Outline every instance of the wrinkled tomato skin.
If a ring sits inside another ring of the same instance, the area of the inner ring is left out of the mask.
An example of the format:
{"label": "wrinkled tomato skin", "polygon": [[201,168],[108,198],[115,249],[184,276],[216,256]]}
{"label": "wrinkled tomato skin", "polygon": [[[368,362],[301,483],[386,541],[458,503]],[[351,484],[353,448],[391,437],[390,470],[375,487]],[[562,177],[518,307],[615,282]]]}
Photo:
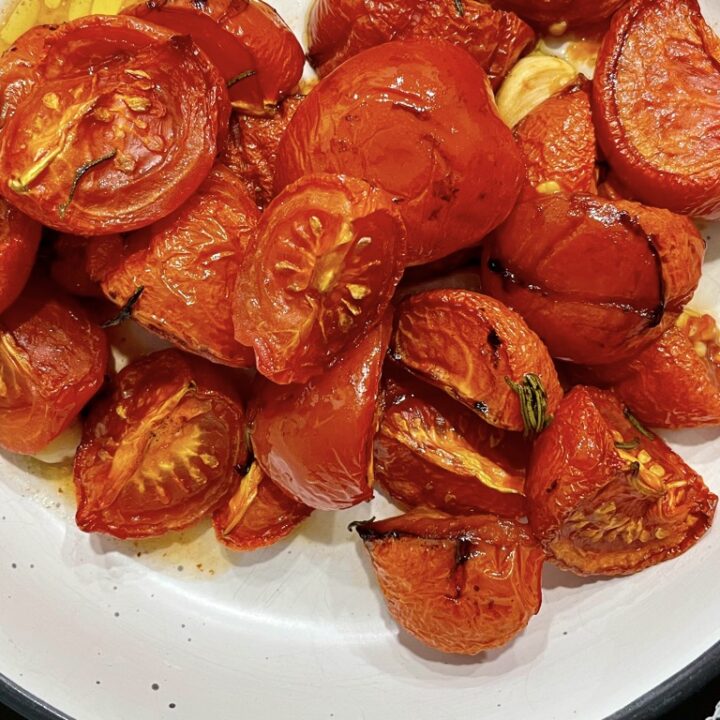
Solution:
{"label": "wrinkled tomato skin", "polygon": [[523,194],[541,192],[553,182],[552,191],[576,192],[597,194],[596,175],[597,152],[590,97],[591,85],[584,77],[548,99],[528,114],[514,129],[514,136],[524,156],[527,170],[527,185]]}
{"label": "wrinkled tomato skin", "polygon": [[543,28],[560,23],[567,23],[567,27],[583,27],[596,24],[609,18],[628,0],[491,0],[491,6],[514,12],[527,21]]}
{"label": "wrinkled tomato skin", "polygon": [[260,209],[264,209],[268,205],[275,195],[273,188],[277,152],[281,137],[297,108],[304,98],[301,94],[287,97],[270,116],[260,117],[233,112],[226,146],[220,160],[243,180],[249,195],[253,198]]}
{"label": "wrinkled tomato skin", "polygon": [[714,160],[720,149],[720,42],[704,21],[697,0],[634,0],[615,16],[601,47],[594,79],[594,111],[599,143],[612,168],[639,200],[649,205],[664,207],[679,213],[716,219],[720,217],[720,170]]}
{"label": "wrinkled tomato skin", "polygon": [[402,219],[388,194],[356,178],[328,175],[310,175],[289,186],[273,200],[261,217],[254,248],[238,275],[233,306],[236,339],[244,345],[254,347],[258,371],[276,383],[305,382],[330,367],[380,319],[389,305],[405,266],[406,234]]}
{"label": "wrinkled tomato skin", "polygon": [[131,230],[150,224],[173,211],[197,189],[211,168],[229,118],[228,94],[219,72],[187,36],[180,37],[130,16],[93,16],[66,23],[45,40],[44,54],[37,67],[37,81],[5,124],[0,139],[0,192],[14,205],[33,218],[54,229],[78,235],[103,235]]}
{"label": "wrinkled tomato skin", "polygon": [[4,312],[20,295],[32,271],[41,237],[41,226],[0,198],[0,313]]}
{"label": "wrinkled tomato skin", "polygon": [[0,396],[0,447],[17,453],[32,454],[39,451],[71,424],[83,407],[102,385],[108,364],[108,343],[102,330],[91,322],[86,312],[71,298],[66,296],[45,278],[33,277],[17,301],[0,316],[0,386],[3,390]]}
{"label": "wrinkled tomato skin", "polygon": [[377,428],[377,405],[382,367],[391,331],[391,318],[387,314],[382,322],[370,331],[356,347],[348,352],[331,369],[304,385],[279,386],[259,378],[258,386],[248,410],[254,455],[262,470],[288,495],[310,507],[324,510],[343,509],[372,498],[371,467],[374,435]]}
{"label": "wrinkled tomato skin", "polygon": [[275,180],[276,190],[312,172],[343,173],[364,179],[391,193],[405,222],[409,237],[408,265],[430,262],[477,243],[507,217],[519,193],[524,175],[522,160],[511,133],[499,117],[484,73],[466,51],[441,41],[415,40],[390,42],[361,52],[318,83],[295,113],[280,142]]}
{"label": "wrinkled tomato skin", "polygon": [[259,212],[245,190],[243,183],[221,164],[217,164],[199,190],[179,209],[158,223],[123,238],[117,236],[110,241],[117,250],[115,254],[107,238],[96,238],[90,242],[88,263],[100,280],[105,295],[118,306],[124,306],[138,288],[144,289],[132,308],[132,317],[140,324],[186,350],[216,362],[237,367],[253,367],[253,350],[234,341],[231,306],[233,289],[242,260],[254,241]]}
{"label": "wrinkled tomato skin", "polygon": [[530,49],[535,40],[535,32],[514,14],[494,10],[485,4],[474,0],[464,0],[463,14],[459,14],[454,0],[395,0],[385,3],[373,3],[366,0],[316,0],[311,9],[308,29],[310,61],[322,78],[349,58],[370,47],[394,40],[413,39],[442,39],[466,49],[484,69],[495,89],[520,56]]}
{"label": "wrinkled tomato skin", "polygon": [[75,458],[74,478],[78,507],[75,521],[85,532],[100,532],[124,539],[154,536],[188,527],[207,515],[236,488],[239,478],[234,466],[246,463],[245,417],[241,403],[232,383],[217,366],[173,349],[156,352],[130,364],[114,377],[108,390],[94,402],[84,424],[82,441]]}
{"label": "wrinkled tomato skin", "polygon": [[495,429],[443,392],[398,370],[388,363],[383,374],[383,413],[374,444],[374,468],[376,481],[397,502],[406,507],[428,507],[455,515],[460,515],[488,512],[507,517],[525,516],[524,477],[530,446],[520,435]]}
{"label": "wrinkled tomato skin", "polygon": [[91,242],[90,238],[66,234],[62,234],[54,239],[52,246],[53,257],[50,267],[51,276],[57,285],[70,294],[82,297],[97,298],[104,298],[103,292],[99,285],[90,275],[87,269],[87,249]]}
{"label": "wrinkled tomato skin", "polygon": [[[556,412],[554,421],[537,439],[532,454],[527,479],[530,524],[534,533],[555,563],[579,575],[624,575],[633,573],[685,552],[702,536],[711,523],[717,500],[695,473],[655,435],[646,436],[625,416],[623,404],[610,392],[578,385],[570,391]],[[636,445],[626,450],[616,447],[617,442]]]}
{"label": "wrinkled tomato skin", "polygon": [[539,377],[547,397],[547,413],[551,416],[563,395],[551,358],[542,342],[518,314],[491,297],[464,290],[436,290],[410,296],[398,309],[390,356],[413,373],[443,390],[477,412],[485,421],[496,427],[514,431],[524,431],[520,400],[506,379],[521,384],[526,374],[532,373]]}
{"label": "wrinkled tomato skin", "polygon": [[515,521],[490,515],[452,517],[435,511],[415,510],[405,515],[378,522],[359,523],[356,528],[370,555],[377,579],[390,612],[399,625],[425,644],[443,652],[470,655],[504,645],[524,629],[541,604],[541,571],[544,559],[542,551],[525,526]]}
{"label": "wrinkled tomato skin", "polygon": [[658,338],[666,299],[661,258],[654,241],[638,219],[610,201],[586,195],[557,193],[524,201],[517,206],[509,219],[484,245],[483,282],[484,291],[516,310],[545,343],[553,357],[590,365],[606,364],[629,358]]}

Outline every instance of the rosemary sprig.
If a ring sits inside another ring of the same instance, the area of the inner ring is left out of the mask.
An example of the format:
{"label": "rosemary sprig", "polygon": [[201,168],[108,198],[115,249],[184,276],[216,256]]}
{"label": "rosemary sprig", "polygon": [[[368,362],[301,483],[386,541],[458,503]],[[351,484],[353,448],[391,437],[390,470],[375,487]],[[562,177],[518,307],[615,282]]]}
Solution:
{"label": "rosemary sprig", "polygon": [[116,316],[102,324],[101,327],[105,329],[119,325],[132,317],[132,310],[140,298],[145,289],[144,286],[138,286]]}
{"label": "rosemary sprig", "polygon": [[73,200],[78,186],[85,175],[93,168],[102,163],[115,158],[117,154],[117,150],[113,149],[112,151],[98,158],[89,161],[80,166],[75,172],[74,178],[66,202],[59,206],[59,213],[62,218]]}
{"label": "rosemary sprig", "polygon": [[255,70],[246,70],[234,76],[227,81],[227,88],[229,89],[238,82],[245,79],[256,75],[257,74]]}
{"label": "rosemary sprig", "polygon": [[463,0],[454,0],[455,9],[460,17],[464,17],[465,11]]}
{"label": "rosemary sprig", "polygon": [[640,444],[640,440],[637,438],[632,439],[634,440],[623,442],[615,442],[615,447],[618,449],[627,450],[631,450],[636,449]]}
{"label": "rosemary sprig", "polygon": [[533,373],[526,373],[520,383],[512,381],[509,377],[505,377],[506,383],[519,397],[524,428],[524,435],[528,436],[533,433],[539,433],[547,427],[553,418],[547,414],[547,396],[539,377]]}
{"label": "rosemary sprig", "polygon": [[640,422],[631,412],[627,407],[624,410],[624,414],[625,418],[629,421],[632,426],[646,438],[653,439],[653,434],[646,429]]}

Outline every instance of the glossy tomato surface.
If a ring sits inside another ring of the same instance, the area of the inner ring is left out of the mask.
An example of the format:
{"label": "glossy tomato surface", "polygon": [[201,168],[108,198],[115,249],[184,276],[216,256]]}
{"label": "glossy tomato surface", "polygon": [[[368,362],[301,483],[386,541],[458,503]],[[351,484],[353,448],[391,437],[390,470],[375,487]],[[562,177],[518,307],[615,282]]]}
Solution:
{"label": "glossy tomato surface", "polygon": [[548,554],[561,566],[581,575],[623,575],[633,573],[685,552],[704,534],[712,520],[717,500],[696,473],[660,439],[639,424],[620,401],[610,392],[577,385],[563,400],[551,425],[537,440],[532,453],[527,482],[531,527]]}
{"label": "glossy tomato surface", "polygon": [[82,442],[75,457],[74,477],[78,506],[76,522],[85,532],[100,532],[122,538],[153,536],[190,526],[212,511],[217,504],[235,491],[239,478],[235,465],[244,465],[247,455],[244,412],[233,385],[223,374],[223,370],[201,359],[173,350],[165,350],[146,356],[123,369],[113,380],[108,390],[95,401],[84,424]]}
{"label": "glossy tomato surface", "polygon": [[532,617],[539,611],[541,602],[541,571],[544,559],[543,553],[525,525],[491,515],[452,517],[436,511],[416,510],[405,515],[377,522],[359,523],[356,528],[370,555],[379,584],[390,612],[398,624],[425,644],[444,652],[472,655],[505,644],[522,631]]}
{"label": "glossy tomato surface", "polygon": [[499,118],[484,72],[466,51],[439,40],[398,41],[371,48],[351,58],[330,75],[319,82],[296,112],[280,142],[275,182],[278,189],[312,172],[339,172],[362,178],[389,192],[406,222],[409,237],[408,264],[421,264],[475,244],[507,217],[518,195],[524,174],[521,157],[509,130]]}
{"label": "glossy tomato surface", "polygon": [[628,0],[490,0],[493,6],[513,11],[526,20],[544,27],[561,24],[565,24],[569,27],[581,27],[598,23],[612,16]]}
{"label": "glossy tomato surface", "polygon": [[406,236],[404,224],[389,194],[355,178],[330,175],[310,175],[289,186],[276,198],[262,215],[254,247],[237,278],[233,307],[236,338],[241,344],[254,347],[258,371],[277,383],[303,382],[329,368],[377,322],[386,310],[405,266]]}
{"label": "glossy tomato surface", "polygon": [[68,293],[79,296],[100,298],[104,296],[98,282],[92,278],[87,269],[88,257],[88,249],[91,244],[91,238],[67,234],[60,234],[52,240],[52,258],[50,266],[51,275],[56,284]]}
{"label": "glossy tomato surface", "polygon": [[0,198],[0,314],[12,304],[20,294],[32,271],[41,237],[41,226],[7,203],[4,199]]}

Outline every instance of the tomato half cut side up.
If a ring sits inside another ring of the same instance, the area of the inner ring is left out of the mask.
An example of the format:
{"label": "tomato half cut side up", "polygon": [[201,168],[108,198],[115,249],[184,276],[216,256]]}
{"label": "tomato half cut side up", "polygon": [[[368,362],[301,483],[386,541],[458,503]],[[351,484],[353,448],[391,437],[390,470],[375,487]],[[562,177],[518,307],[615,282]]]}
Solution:
{"label": "tomato half cut side up", "polygon": [[406,235],[403,221],[387,194],[363,181],[343,176],[319,175],[306,177],[286,188],[270,205],[261,217],[254,249],[238,276],[233,307],[236,338],[241,344],[254,347],[259,372],[277,383],[304,382],[330,367],[378,321],[388,307],[405,265]]}
{"label": "tomato half cut side up", "polygon": [[471,655],[504,645],[521,632],[541,607],[541,576],[544,554],[527,527],[513,520],[484,515],[454,517],[435,511],[418,509],[402,516],[376,522],[371,521],[353,524],[370,555],[379,585],[391,614],[398,624],[425,644],[443,652]]}
{"label": "tomato half cut side up", "polygon": [[245,415],[239,398],[222,368],[175,350],[164,350],[147,356],[129,365],[114,377],[108,391],[94,403],[84,424],[82,441],[75,458],[74,477],[78,506],[76,522],[85,532],[99,532],[123,538],[156,536],[193,525],[235,491],[239,478],[235,467],[246,463]]}
{"label": "tomato half cut side up", "polygon": [[0,446],[13,452],[31,454],[38,452],[70,425],[83,407],[102,385],[108,364],[108,344],[104,332],[93,323],[80,305],[63,293],[44,277],[34,275],[19,298],[0,317]]}
{"label": "tomato half cut side up", "polygon": [[237,551],[251,551],[272,545],[289,535],[312,513],[312,509],[288,496],[263,472],[257,463],[253,462],[248,471],[242,478],[236,492],[213,513],[213,524],[218,541],[230,549]]}
{"label": "tomato half cut side up", "polygon": [[20,295],[32,271],[41,238],[41,226],[0,198],[0,313],[4,312]]}
{"label": "tomato half cut side up", "polygon": [[249,424],[254,455],[262,470],[288,495],[311,507],[324,510],[343,509],[372,498],[373,476],[372,464],[373,442],[379,419],[377,415],[381,372],[389,340],[392,319],[389,312],[362,340],[329,370],[305,384],[279,386],[260,378],[248,408]]}
{"label": "tomato half cut side up", "polygon": [[491,297],[466,290],[434,290],[411,296],[399,306],[391,350],[392,358],[426,381],[440,388],[473,410],[487,422],[496,427],[514,431],[539,432],[544,428],[562,397],[562,390],[551,358],[542,342],[518,314]]}
{"label": "tomato half cut side up", "polygon": [[219,137],[229,118],[229,104],[223,79],[207,58],[187,37],[177,36],[136,18],[93,16],[64,24],[45,41],[46,54],[38,68],[38,82],[6,123],[0,138],[0,191],[12,204],[49,227],[78,235],[101,235],[131,230],[152,223],[176,209],[200,184],[209,172],[218,149]]}
{"label": "tomato half cut side up", "polygon": [[712,522],[717,500],[698,475],[658,437],[643,427],[627,408],[610,392],[577,385],[563,400],[550,427],[536,440],[527,477],[530,525],[550,557],[562,567],[580,575],[624,575],[634,573],[684,552],[698,541]]}

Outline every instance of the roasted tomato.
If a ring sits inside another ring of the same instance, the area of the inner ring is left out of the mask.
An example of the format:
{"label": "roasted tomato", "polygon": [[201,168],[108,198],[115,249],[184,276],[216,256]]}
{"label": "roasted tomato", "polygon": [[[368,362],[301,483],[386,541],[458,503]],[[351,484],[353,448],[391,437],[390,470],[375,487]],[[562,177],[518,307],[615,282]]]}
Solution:
{"label": "roasted tomato", "polygon": [[235,493],[213,513],[213,523],[217,539],[232,550],[249,551],[272,545],[288,535],[305,519],[311,514],[312,509],[297,501],[286,494],[266,476],[255,461],[241,481]]}
{"label": "roasted tomato", "polygon": [[405,515],[377,522],[360,523],[355,526],[369,553],[389,611],[401,627],[429,646],[444,652],[471,655],[506,644],[523,629],[539,610],[541,602],[541,571],[544,559],[543,552],[526,527],[518,522],[489,515],[452,517],[439,512],[419,509]]}
{"label": "roasted tomato", "polygon": [[209,60],[191,41],[132,17],[93,16],[66,23],[45,40],[45,53],[37,68],[38,80],[4,126],[0,140],[0,191],[19,209],[48,226],[73,234],[98,235],[130,230],[151,223],[173,211],[196,190],[209,171],[217,151],[219,130],[227,126],[229,107],[224,81]]}
{"label": "roasted tomato", "polygon": [[30,275],[36,257],[41,235],[41,226],[7,203],[4,199],[0,198],[0,313],[12,304],[21,292]]}
{"label": "roasted tomato", "polygon": [[482,292],[481,267],[477,264],[464,267],[444,274],[414,277],[412,272],[406,272],[396,291],[393,301],[398,303],[410,296],[418,293],[436,289],[458,289]]}
{"label": "roasted tomato", "polygon": [[720,41],[703,20],[697,0],[634,0],[615,16],[601,48],[594,80],[594,109],[599,142],[612,168],[642,202],[688,214],[720,219],[720,168],[715,159],[720,150]]}
{"label": "roasted tomato", "polygon": [[710,526],[717,500],[697,475],[660,439],[645,429],[611,392],[577,385],[563,400],[550,427],[536,440],[527,477],[530,524],[548,554],[560,566],[582,575],[621,575],[630,574],[680,554],[693,545]]}
{"label": "roasted tomato", "polygon": [[621,7],[628,0],[490,0],[490,4],[498,8],[512,11],[532,23],[544,28],[553,26],[562,29],[592,25],[607,19]]}
{"label": "roasted tomato", "polygon": [[563,396],[551,358],[543,344],[519,315],[492,298],[474,292],[461,290],[435,290],[414,295],[403,302],[398,309],[395,332],[392,344],[392,357],[420,377],[441,388],[471,408],[493,426],[515,431],[540,432]]}
{"label": "roasted tomato", "polygon": [[36,277],[30,281],[17,301],[0,316],[0,447],[23,454],[32,454],[40,450],[69,426],[86,403],[102,385],[108,362],[108,345],[103,331],[92,323],[83,309],[44,278]]}
{"label": "roasted tomato", "polygon": [[114,377],[110,390],[94,403],[84,425],[82,442],[75,457],[74,477],[78,506],[76,522],[85,532],[100,532],[122,538],[154,536],[191,526],[236,490],[239,478],[235,466],[246,463],[245,422],[243,409],[232,384],[224,376],[221,368],[175,350],[165,350],[147,356],[131,364]]}
{"label": "roasted tomato", "polygon": [[473,0],[464,0],[460,8],[456,0],[396,0],[384,3],[376,3],[365,0],[315,0],[310,13],[308,34],[310,47],[309,58],[320,76],[325,76],[346,60],[363,50],[392,40],[413,39],[441,39],[462,47],[470,52],[487,73],[492,84],[496,87],[515,62],[536,40],[532,29],[513,14],[494,10],[487,4]]}
{"label": "roasted tomato", "polygon": [[529,444],[521,435],[494,428],[440,390],[425,384],[388,364],[383,375],[383,415],[374,443],[375,479],[396,500],[408,507],[426,506],[453,514],[468,514],[487,512],[513,517],[525,515],[524,480]]}
{"label": "roasted tomato", "polygon": [[233,335],[232,294],[240,263],[254,241],[259,213],[240,180],[224,166],[217,164],[203,185],[181,208],[159,222],[124,238],[96,238],[90,243],[88,262],[94,276],[98,278],[107,297],[122,307],[132,298],[132,318],[142,325],[189,351],[227,365],[250,368],[254,361],[252,349],[236,342]]}
{"label": "roasted tomato", "polygon": [[221,156],[221,161],[243,180],[250,195],[255,201],[259,208],[265,208],[274,196],[273,186],[278,146],[282,135],[297,108],[304,98],[301,94],[286,98],[278,107],[276,111],[267,116],[261,117],[237,113],[232,114],[226,148]]}
{"label": "roasted tomato", "polygon": [[257,391],[250,404],[249,413],[253,449],[257,461],[265,473],[290,496],[311,507],[326,510],[346,508],[371,498],[373,439],[379,421],[376,417],[381,371],[391,329],[391,318],[389,313],[363,340],[328,371],[304,385],[279,386],[259,378]]}
{"label": "roasted tomato", "polygon": [[590,99],[591,83],[581,76],[579,80],[552,96],[528,114],[514,129],[514,135],[525,157],[530,197],[535,193],[547,194],[560,191],[596,194],[596,166],[597,160],[596,141]]}
{"label": "roasted tomato", "polygon": [[479,242],[484,235],[507,217],[519,193],[524,174],[521,156],[510,132],[498,116],[484,73],[466,51],[441,41],[417,40],[389,43],[366,50],[346,62],[317,85],[294,114],[280,142],[275,183],[277,190],[311,172],[339,172],[362,178],[387,190],[393,197],[405,221],[410,241],[408,257],[409,265],[428,262]]}
{"label": "roasted tomato", "polygon": [[318,175],[308,176],[288,187],[273,201],[261,218],[254,250],[238,276],[234,304],[235,336],[240,343],[254,347],[258,371],[277,383],[304,382],[329,367],[377,322],[388,306],[405,265],[406,234],[401,217],[387,194],[363,181],[342,176]]}
{"label": "roasted tomato", "polygon": [[66,234],[61,234],[55,238],[52,244],[52,251],[53,255],[50,269],[52,278],[62,289],[71,294],[86,297],[104,297],[98,282],[92,278],[87,269],[87,251],[91,242],[90,238]]}
{"label": "roasted tomato", "polygon": [[591,365],[615,362],[632,356],[659,336],[665,300],[662,263],[655,242],[634,217],[611,201],[586,195],[557,193],[528,200],[518,205],[507,222],[484,244],[483,289],[489,294],[517,310],[546,344],[554,357]]}

